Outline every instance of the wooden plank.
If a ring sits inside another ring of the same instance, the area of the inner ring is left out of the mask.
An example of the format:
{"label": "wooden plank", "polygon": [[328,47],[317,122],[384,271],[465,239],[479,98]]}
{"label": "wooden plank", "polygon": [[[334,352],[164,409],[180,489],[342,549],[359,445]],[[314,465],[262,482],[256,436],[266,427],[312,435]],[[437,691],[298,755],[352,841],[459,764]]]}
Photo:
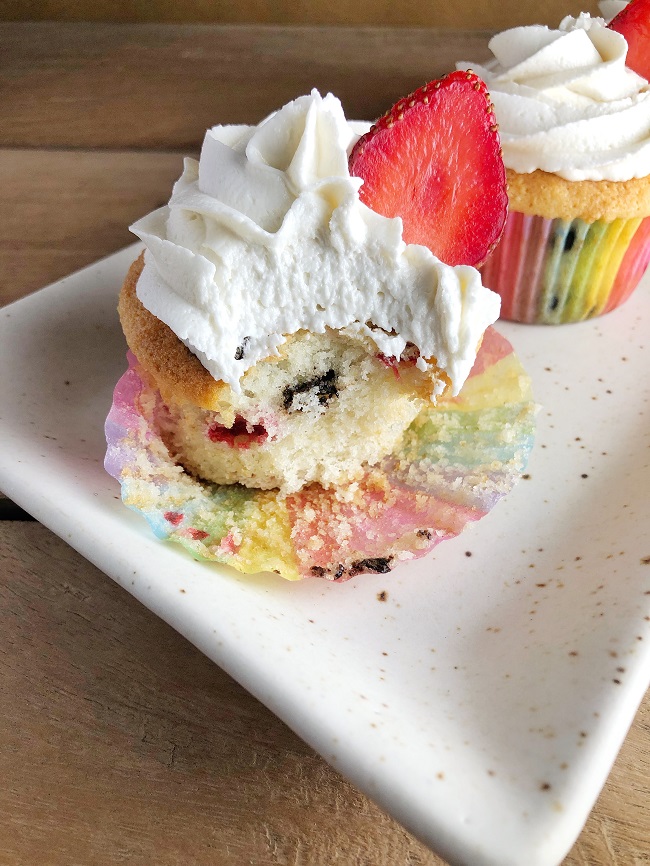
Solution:
{"label": "wooden plank", "polygon": [[[4,864],[45,864],[55,866],[82,863],[104,866],[127,862],[132,866],[195,864],[275,866],[282,863],[315,866],[338,863],[360,866],[444,866],[437,858],[324,762],[269,711],[171,629],[40,524],[0,523],[0,615],[4,627],[0,650],[0,778],[0,861]],[[564,866],[631,866],[645,862],[650,846],[649,744],[650,700],[646,699],[596,808]]]}
{"label": "wooden plank", "polygon": [[287,101],[315,87],[336,93],[342,100],[349,116],[373,119],[396,100],[424,82],[452,69],[456,60],[486,58],[488,34],[411,29],[239,26],[0,23],[0,98],[4,120],[0,127],[0,147],[49,147],[189,149],[200,143],[205,129],[217,123],[255,123]]}
{"label": "wooden plank", "polygon": [[0,305],[17,299],[135,241],[128,229],[129,224],[149,211],[167,202],[173,183],[182,171],[182,157],[176,153],[106,152],[27,150],[0,150],[0,259]]}
{"label": "wooden plank", "polygon": [[185,23],[194,22],[297,24],[318,24],[407,26],[492,28],[497,29],[528,23],[557,25],[564,15],[588,11],[599,15],[596,0],[546,0],[543,4],[518,0],[502,0],[498,3],[487,3],[483,0],[465,0],[462,4],[432,0],[424,4],[419,0],[402,0],[398,3],[357,0],[353,3],[342,0],[312,0],[308,3],[297,3],[293,0],[238,0],[237,4],[228,0],[149,0],[145,3],[122,2],[98,3],[94,0],[32,0],[27,4],[22,0],[4,0],[0,18],[17,20],[148,21]]}

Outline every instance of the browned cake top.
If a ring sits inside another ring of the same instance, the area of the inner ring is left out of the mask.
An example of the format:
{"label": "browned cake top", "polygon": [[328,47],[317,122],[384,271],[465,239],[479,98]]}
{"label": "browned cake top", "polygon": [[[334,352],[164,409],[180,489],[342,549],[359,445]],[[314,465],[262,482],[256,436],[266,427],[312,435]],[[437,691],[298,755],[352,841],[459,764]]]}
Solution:
{"label": "browned cake top", "polygon": [[637,178],[626,181],[568,181],[556,175],[537,170],[529,174],[520,174],[508,168],[507,177],[510,208],[515,211],[529,215],[536,215],[549,219],[559,218],[568,220],[580,218],[588,222],[645,217],[650,215],[650,177]]}
{"label": "browned cake top", "polygon": [[220,396],[229,388],[225,383],[215,380],[196,357],[183,343],[170,328],[146,309],[136,295],[136,284],[144,265],[143,254],[131,266],[122,288],[118,305],[118,311],[128,345],[163,396],[166,401],[181,403],[190,402],[202,408],[210,409],[215,408]]}

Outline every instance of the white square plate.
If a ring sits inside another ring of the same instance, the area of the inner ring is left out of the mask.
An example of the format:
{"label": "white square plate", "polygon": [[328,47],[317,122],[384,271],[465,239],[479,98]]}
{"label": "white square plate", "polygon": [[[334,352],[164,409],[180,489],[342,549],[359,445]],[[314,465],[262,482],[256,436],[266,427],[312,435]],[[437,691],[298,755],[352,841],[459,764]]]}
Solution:
{"label": "white square plate", "polygon": [[484,519],[422,559],[385,575],[359,576],[340,586],[315,579],[292,584],[272,575],[244,577],[225,567],[196,563],[178,547],[155,540],[143,519],[120,504],[118,484],[103,471],[103,426],[116,382],[126,367],[125,346],[115,310],[120,283],[137,250],[134,246],[0,311],[0,488],[187,637],[268,706],[331,763],[452,864],[555,866],[572,846],[602,786],[650,678],[650,411],[649,358],[650,286],[647,282],[622,309],[594,322],[550,328],[499,324],[532,376],[540,411],[537,440],[526,479]]}

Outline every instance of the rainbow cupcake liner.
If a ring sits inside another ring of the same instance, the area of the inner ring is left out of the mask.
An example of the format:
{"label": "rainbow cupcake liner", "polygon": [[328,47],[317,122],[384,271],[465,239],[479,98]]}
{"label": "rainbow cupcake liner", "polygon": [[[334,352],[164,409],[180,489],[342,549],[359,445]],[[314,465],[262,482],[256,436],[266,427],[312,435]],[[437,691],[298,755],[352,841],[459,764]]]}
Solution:
{"label": "rainbow cupcake liner", "polygon": [[166,411],[159,394],[147,384],[133,355],[129,355],[129,368],[115,387],[113,404],[106,423],[107,452],[104,466],[121,483],[123,503],[144,515],[157,537],[179,543],[198,559],[223,563],[245,573],[273,571],[290,580],[313,576],[341,581],[360,573],[389,572],[395,564],[422,556],[440,542],[458,534],[468,522],[480,519],[513,487],[526,465],[533,441],[535,407],[531,395],[530,382],[508,342],[491,328],[486,333],[476,363],[460,395],[421,413],[406,433],[399,448],[378,466],[368,469],[360,480],[332,490],[313,484],[292,495],[250,489],[237,485],[220,486],[196,479],[174,463],[160,435],[158,422]]}
{"label": "rainbow cupcake liner", "polygon": [[527,323],[552,324],[576,322],[606,313],[623,303],[637,286],[650,260],[650,217],[588,223],[582,220],[547,219],[511,211],[508,216],[504,233],[498,246],[481,270],[484,284],[500,294],[502,301],[501,318]]}

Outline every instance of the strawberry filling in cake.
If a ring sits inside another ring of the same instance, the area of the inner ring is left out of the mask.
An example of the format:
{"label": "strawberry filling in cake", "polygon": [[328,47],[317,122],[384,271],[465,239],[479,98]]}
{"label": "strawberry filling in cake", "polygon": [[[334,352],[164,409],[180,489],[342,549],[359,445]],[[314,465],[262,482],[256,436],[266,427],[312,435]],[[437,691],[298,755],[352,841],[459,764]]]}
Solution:
{"label": "strawberry filling in cake", "polygon": [[268,438],[268,432],[262,424],[251,424],[242,415],[237,415],[231,427],[226,426],[216,421],[208,424],[206,435],[211,442],[219,442],[235,448],[248,448],[252,444],[260,444]]}

